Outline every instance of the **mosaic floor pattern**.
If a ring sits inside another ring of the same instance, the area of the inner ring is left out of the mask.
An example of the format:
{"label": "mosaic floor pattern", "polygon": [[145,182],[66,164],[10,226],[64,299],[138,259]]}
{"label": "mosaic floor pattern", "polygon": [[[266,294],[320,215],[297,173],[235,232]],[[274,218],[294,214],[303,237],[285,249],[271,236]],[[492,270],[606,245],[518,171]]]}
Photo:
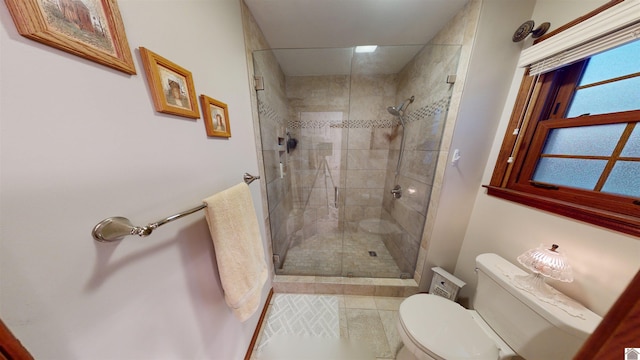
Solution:
{"label": "mosaic floor pattern", "polygon": [[257,344],[252,353],[251,360],[393,360],[401,347],[401,341],[397,331],[398,311],[400,304],[404,298],[348,295],[290,294],[276,293],[270,303],[267,315],[261,329]]}
{"label": "mosaic floor pattern", "polygon": [[285,337],[290,339],[294,337],[323,338],[333,338],[337,339],[340,337],[338,297],[327,295],[285,294],[275,294],[266,322],[263,328],[262,338],[258,346],[259,352],[275,339]]}

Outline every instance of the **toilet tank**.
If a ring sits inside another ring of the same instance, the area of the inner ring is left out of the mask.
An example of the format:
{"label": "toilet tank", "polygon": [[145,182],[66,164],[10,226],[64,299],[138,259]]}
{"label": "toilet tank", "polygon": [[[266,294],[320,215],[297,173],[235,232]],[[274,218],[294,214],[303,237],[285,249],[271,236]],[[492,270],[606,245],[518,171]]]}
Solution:
{"label": "toilet tank", "polygon": [[600,317],[572,299],[558,292],[553,299],[543,299],[517,287],[512,280],[517,275],[528,275],[525,271],[497,255],[488,253],[479,255],[476,259],[478,282],[473,307],[499,336],[520,356],[529,360],[571,359],[601,321]]}

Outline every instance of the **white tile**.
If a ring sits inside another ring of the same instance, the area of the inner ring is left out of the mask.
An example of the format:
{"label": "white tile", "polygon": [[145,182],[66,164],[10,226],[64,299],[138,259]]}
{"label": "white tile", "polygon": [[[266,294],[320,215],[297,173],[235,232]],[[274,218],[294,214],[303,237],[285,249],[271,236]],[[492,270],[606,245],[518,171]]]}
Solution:
{"label": "white tile", "polygon": [[[282,315],[274,313],[274,306],[270,306],[267,313],[267,317],[262,327],[252,359],[260,359],[265,349],[272,350],[267,339],[276,333],[284,334],[285,344],[297,342],[302,333],[312,334],[314,330],[318,335],[302,335],[307,338],[322,341],[328,339],[312,326],[307,331],[302,322],[317,324],[322,321],[333,321],[333,317],[323,317],[316,314],[329,303],[332,314],[335,305],[338,321],[337,325],[337,336],[355,346],[373,353],[371,358],[393,360],[402,343],[396,329],[397,317],[397,309],[403,298],[392,297],[340,295],[275,294],[271,301]],[[305,314],[303,310],[306,302],[310,309],[310,313]],[[278,321],[287,318],[291,320],[286,322]],[[331,332],[332,340],[336,334]],[[280,336],[273,339],[284,339]]]}
{"label": "white tile", "polygon": [[400,305],[405,298],[401,297],[375,297],[374,299],[376,306],[377,310],[387,310],[398,311]]}
{"label": "white tile", "polygon": [[394,356],[389,346],[382,322],[377,310],[361,309],[352,309],[347,311],[349,340],[354,341],[364,344],[373,351],[374,355],[378,357],[388,358]]}
{"label": "white tile", "polygon": [[378,310],[385,333],[390,350],[393,355],[397,354],[402,345],[402,341],[397,331],[398,313],[397,311]]}
{"label": "white tile", "polygon": [[266,320],[261,331],[261,339],[257,348],[258,352],[265,348],[274,339],[289,336],[302,336],[314,338],[340,338],[339,309],[339,300],[336,296],[300,294],[275,294]]}
{"label": "white tile", "polygon": [[345,295],[345,307],[348,309],[376,309],[376,305],[373,297],[371,296],[347,295]]}

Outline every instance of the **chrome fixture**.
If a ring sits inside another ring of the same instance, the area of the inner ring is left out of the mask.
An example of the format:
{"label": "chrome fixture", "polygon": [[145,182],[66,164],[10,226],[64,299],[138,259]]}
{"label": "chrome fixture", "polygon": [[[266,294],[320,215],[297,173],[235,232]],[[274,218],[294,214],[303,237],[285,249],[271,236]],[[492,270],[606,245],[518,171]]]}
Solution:
{"label": "chrome fixture", "polygon": [[407,107],[410,104],[415,100],[415,96],[411,96],[411,97],[407,99],[402,103],[397,106],[389,106],[387,109],[388,112],[393,115],[399,117],[400,121],[404,128],[404,121],[403,117]]}
{"label": "chrome fixture", "polygon": [[402,190],[400,185],[397,185],[390,191],[394,198],[394,199],[398,199],[402,197]]}
{"label": "chrome fixture", "polygon": [[[415,96],[411,96],[411,97],[407,99],[402,103],[396,107],[394,106],[390,106],[386,109],[389,113],[397,117],[404,129],[405,128],[404,115],[407,107],[415,100]],[[400,152],[396,168],[395,175],[397,176],[400,170],[400,166],[403,158],[405,139],[405,135],[403,131],[403,133],[401,141]]]}
{"label": "chrome fixture", "polygon": [[261,178],[259,177],[261,176],[255,176],[248,173],[245,173],[243,176],[243,181],[248,185],[252,183],[254,181]]}
{"label": "chrome fixture", "polygon": [[[156,222],[147,225],[143,227],[134,226],[129,219],[122,217],[110,217],[103,220],[94,227],[92,234],[94,240],[102,242],[110,242],[120,240],[124,237],[130,235],[136,235],[143,237],[150,235],[157,227],[191,214],[206,208],[206,203],[198,206],[170,216]],[[254,176],[246,172],[242,178],[247,185],[260,178],[260,176]]]}

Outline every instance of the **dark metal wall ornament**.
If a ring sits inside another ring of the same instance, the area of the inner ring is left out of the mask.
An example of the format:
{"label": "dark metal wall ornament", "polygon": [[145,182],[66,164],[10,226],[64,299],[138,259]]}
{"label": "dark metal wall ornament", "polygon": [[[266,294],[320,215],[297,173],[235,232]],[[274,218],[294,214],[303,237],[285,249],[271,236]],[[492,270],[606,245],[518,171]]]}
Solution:
{"label": "dark metal wall ornament", "polygon": [[513,42],[519,42],[523,40],[530,34],[532,34],[532,38],[537,38],[545,34],[550,27],[550,22],[544,22],[538,27],[534,29],[535,24],[533,20],[528,20],[521,25],[514,33],[512,39]]}

